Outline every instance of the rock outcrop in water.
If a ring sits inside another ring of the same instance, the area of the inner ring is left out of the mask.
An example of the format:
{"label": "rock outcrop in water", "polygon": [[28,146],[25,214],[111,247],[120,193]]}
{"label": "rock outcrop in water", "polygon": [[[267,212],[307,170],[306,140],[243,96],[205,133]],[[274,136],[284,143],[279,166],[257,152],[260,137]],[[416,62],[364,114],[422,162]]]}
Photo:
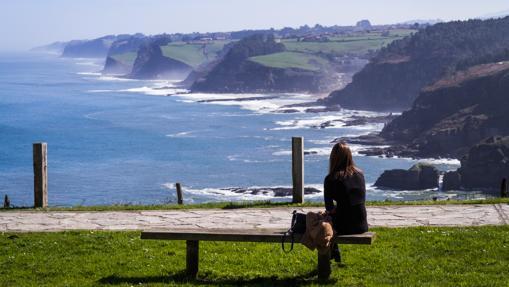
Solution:
{"label": "rock outcrop in water", "polygon": [[[222,189],[236,193],[242,194],[261,195],[271,195],[277,197],[292,196],[293,192],[293,188],[281,187],[262,187],[258,188],[228,188]],[[304,194],[308,195],[309,194],[314,194],[322,192],[315,188],[311,187],[304,187]]]}
{"label": "rock outcrop in water", "polygon": [[430,85],[442,78],[475,65],[509,59],[509,32],[509,17],[501,19],[458,21],[433,25],[416,33],[412,36],[393,42],[379,52],[364,69],[355,75],[352,82],[343,89],[332,93],[321,102],[328,105],[340,105],[346,108],[383,111],[392,110],[404,110],[409,109],[423,87]]}
{"label": "rock outcrop in water", "polygon": [[499,190],[501,182],[503,178],[509,178],[509,136],[507,137],[492,137],[485,140],[471,148],[466,156],[461,159],[461,167],[456,171],[447,173],[444,177],[443,190],[466,189],[476,189]]}
{"label": "rock outcrop in water", "polygon": [[433,188],[438,188],[439,184],[439,172],[434,166],[423,163],[418,163],[407,170],[401,169],[385,170],[375,183],[375,187],[384,188],[399,190],[421,190]]}
{"label": "rock outcrop in water", "polygon": [[183,79],[192,71],[192,67],[180,61],[163,56],[161,49],[158,43],[153,42],[142,45],[138,51],[136,59],[129,77],[139,79],[156,79],[160,78]]}
{"label": "rock outcrop in water", "polygon": [[443,181],[442,190],[446,191],[455,190],[460,190],[461,188],[461,175],[456,171],[449,171],[444,174]]}

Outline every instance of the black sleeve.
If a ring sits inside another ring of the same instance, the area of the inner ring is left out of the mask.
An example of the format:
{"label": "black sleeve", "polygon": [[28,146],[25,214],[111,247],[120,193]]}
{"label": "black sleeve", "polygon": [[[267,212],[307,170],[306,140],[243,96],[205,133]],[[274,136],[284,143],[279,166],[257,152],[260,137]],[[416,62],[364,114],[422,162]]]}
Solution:
{"label": "black sleeve", "polygon": [[329,211],[333,210],[335,206],[334,205],[333,198],[331,197],[332,187],[331,183],[328,177],[326,177],[324,181],[324,197],[325,207],[327,211]]}
{"label": "black sleeve", "polygon": [[365,181],[364,177],[362,173],[358,173],[348,179],[348,185],[347,187],[350,204],[352,206],[362,204],[364,204],[366,196]]}

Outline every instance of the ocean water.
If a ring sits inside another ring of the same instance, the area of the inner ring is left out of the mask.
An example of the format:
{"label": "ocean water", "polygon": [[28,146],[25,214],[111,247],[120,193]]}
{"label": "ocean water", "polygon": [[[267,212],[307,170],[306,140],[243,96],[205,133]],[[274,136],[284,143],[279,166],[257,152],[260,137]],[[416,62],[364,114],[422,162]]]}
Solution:
{"label": "ocean water", "polygon": [[[360,111],[349,111],[318,113],[282,113],[282,106],[309,101],[315,98],[309,95],[181,94],[181,90],[173,89],[171,81],[140,81],[101,76],[98,72],[102,66],[101,60],[81,59],[64,59],[49,55],[19,53],[0,55],[0,196],[8,194],[14,206],[30,206],[33,202],[32,143],[41,141],[48,142],[49,205],[56,206],[110,204],[156,204],[176,201],[174,183],[182,182],[186,202],[193,203],[216,201],[273,200],[285,201],[290,198],[274,198],[273,194],[254,195],[249,193],[235,193],[226,188],[271,187],[291,187],[291,136],[304,136],[306,150],[314,153],[305,156],[305,184],[322,190],[322,182],[327,170],[328,156],[333,138],[363,134],[382,129],[380,124],[351,127],[343,126],[344,121],[353,115],[375,116],[380,114]],[[359,156],[356,152],[355,161],[365,173],[369,200],[397,200],[428,199],[437,195],[451,197],[484,196],[476,193],[424,191],[395,191],[379,190],[370,186],[385,169],[408,168],[417,161],[410,159]],[[455,160],[433,160],[443,170],[456,169],[460,163]],[[306,196],[306,200],[322,200],[322,193]],[[333,125],[324,129],[316,126],[331,120]],[[354,153],[364,147],[353,146]]]}

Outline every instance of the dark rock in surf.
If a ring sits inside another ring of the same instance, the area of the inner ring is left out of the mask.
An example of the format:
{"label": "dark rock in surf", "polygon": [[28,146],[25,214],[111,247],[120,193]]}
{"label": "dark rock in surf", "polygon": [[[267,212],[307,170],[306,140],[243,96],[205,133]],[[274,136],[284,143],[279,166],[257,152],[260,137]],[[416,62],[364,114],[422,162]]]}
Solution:
{"label": "dark rock in surf", "polygon": [[377,179],[375,186],[380,188],[400,190],[420,190],[434,188],[438,188],[439,172],[434,166],[423,163],[417,163],[408,170],[401,169],[387,170]]}
{"label": "dark rock in surf", "polygon": [[460,190],[461,188],[461,176],[459,172],[455,171],[449,171],[451,172],[447,172],[444,174],[443,181],[442,190],[446,191],[453,190]]}
{"label": "dark rock in surf", "polygon": [[461,159],[461,167],[455,172],[457,175],[451,175],[444,179],[444,184],[447,188],[451,187],[460,187],[467,190],[479,189],[496,191],[500,189],[500,184],[503,178],[509,177],[509,136],[505,137],[491,137],[474,146],[469,150],[468,154]]}
{"label": "dark rock in surf", "polygon": [[[224,189],[232,192],[239,193],[257,195],[272,195],[276,197],[280,197],[291,196],[293,192],[292,188],[280,187],[268,187],[266,188],[232,188]],[[311,194],[320,193],[321,191],[315,188],[309,187],[305,187],[304,192],[306,194]]]}

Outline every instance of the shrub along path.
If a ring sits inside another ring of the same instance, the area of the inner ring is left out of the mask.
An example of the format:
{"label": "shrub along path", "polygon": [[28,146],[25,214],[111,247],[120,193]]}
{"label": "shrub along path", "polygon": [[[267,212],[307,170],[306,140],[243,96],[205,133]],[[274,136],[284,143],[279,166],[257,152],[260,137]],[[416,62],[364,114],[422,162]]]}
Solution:
{"label": "shrub along path", "polygon": [[[287,229],[290,223],[291,212],[295,209],[305,212],[322,210],[322,208],[312,207],[297,208],[293,207],[275,208],[214,209],[164,210],[128,211],[39,211],[17,210],[0,212],[0,232],[37,232],[75,230],[136,230],[166,228],[176,229],[199,228],[222,228],[245,229],[259,228],[270,229]],[[446,226],[509,225],[509,205],[505,203],[499,204],[434,205],[408,206],[403,205],[385,206],[368,206],[368,221],[372,227]]]}

